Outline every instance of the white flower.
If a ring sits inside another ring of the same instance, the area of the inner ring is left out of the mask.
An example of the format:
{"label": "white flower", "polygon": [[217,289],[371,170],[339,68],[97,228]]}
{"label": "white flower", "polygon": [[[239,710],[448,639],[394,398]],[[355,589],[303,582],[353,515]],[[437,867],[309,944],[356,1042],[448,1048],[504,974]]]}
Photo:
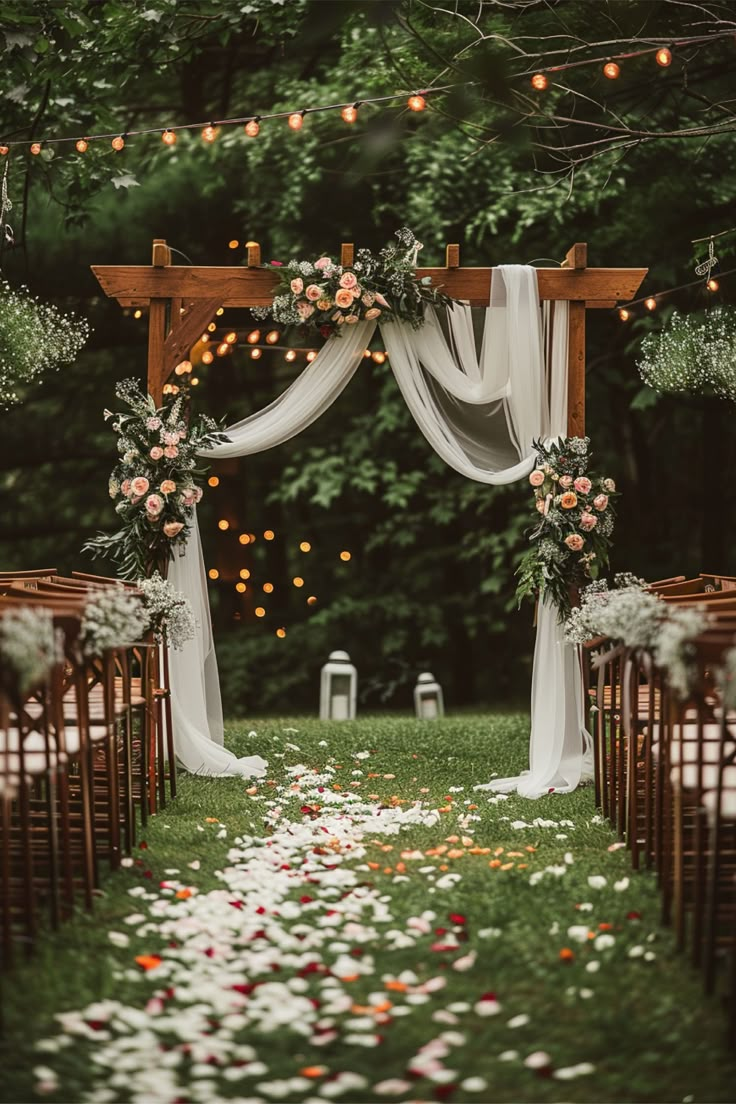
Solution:
{"label": "white flower", "polygon": [[628,887],[630,883],[630,879],[627,877],[625,877],[620,880],[615,882],[613,887],[615,891],[620,892],[625,891]]}
{"label": "white flower", "polygon": [[581,943],[584,943],[588,941],[589,930],[587,925],[573,925],[567,929],[567,936],[574,941]]}
{"label": "white flower", "polygon": [[595,1070],[595,1066],[587,1061],[570,1067],[564,1067],[554,1070],[552,1075],[555,1079],[562,1080],[571,1080],[581,1076],[592,1074]]}
{"label": "white flower", "polygon": [[524,1065],[531,1069],[542,1069],[550,1066],[551,1062],[550,1056],[546,1052],[540,1051],[529,1054],[524,1060]]}
{"label": "white flower", "polygon": [[603,889],[607,884],[607,879],[601,875],[593,875],[588,877],[587,881],[589,886],[594,889]]}
{"label": "white flower", "polygon": [[521,1014],[514,1017],[507,1022],[507,1026],[512,1029],[520,1028],[527,1025],[530,1021],[530,1017],[526,1014]]}
{"label": "white flower", "polygon": [[599,951],[609,949],[615,945],[615,937],[607,933],[604,933],[596,937],[596,938],[593,942],[594,948]]}

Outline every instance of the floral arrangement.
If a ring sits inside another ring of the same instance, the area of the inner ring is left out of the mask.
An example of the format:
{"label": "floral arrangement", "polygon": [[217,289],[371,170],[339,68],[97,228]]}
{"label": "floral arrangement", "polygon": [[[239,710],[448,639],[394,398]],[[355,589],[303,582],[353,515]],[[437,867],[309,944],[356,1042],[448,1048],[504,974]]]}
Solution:
{"label": "floral arrangement", "polygon": [[98,656],[111,648],[126,648],[139,641],[149,628],[149,621],[141,596],[122,586],[106,587],[93,591],[86,600],[80,630],[79,639],[83,654],[90,657]]}
{"label": "floral arrangement", "polygon": [[137,585],[142,594],[145,611],[155,638],[159,643],[163,643],[165,635],[167,644],[181,650],[185,642],[195,637],[196,623],[190,602],[182,592],[178,591],[156,571],[150,578],[139,578]]}
{"label": "floral arrangement", "polygon": [[9,610],[0,617],[0,660],[10,668],[16,678],[20,692],[24,693],[43,682],[54,665],[63,659],[63,635],[60,630],[54,628],[51,611],[28,606]]}
{"label": "floral arrangement", "polygon": [[272,318],[283,325],[298,325],[317,330],[325,338],[340,332],[341,327],[362,321],[402,319],[417,328],[423,323],[425,307],[451,304],[452,300],[432,284],[429,276],[418,280],[415,273],[417,255],[422,246],[409,228],[401,228],[396,234],[397,242],[388,244],[376,256],[369,249],[360,249],[352,266],[342,266],[325,255],[313,261],[290,260],[287,265],[271,262],[279,271],[280,281],[276,287],[272,306],[252,309],[254,316],[261,319]]}
{"label": "floral arrangement", "polygon": [[45,372],[56,370],[63,364],[72,363],[85,344],[91,331],[86,321],[72,314],[64,314],[56,307],[33,297],[25,286],[15,290],[0,277],[0,410],[7,409],[21,401],[20,389],[37,381]]}
{"label": "floral arrangement", "polygon": [[150,396],[144,395],[137,381],[130,379],[117,384],[116,395],[133,413],[104,412],[105,419],[113,418],[112,428],[118,435],[117,447],[121,455],[109,481],[110,497],[118,500],[115,509],[120,519],[120,527],[114,534],[101,534],[85,543],[84,550],[96,552],[113,560],[121,578],[131,580],[150,575],[156,569],[163,570],[173,557],[175,548],[184,546],[188,538],[193,511],[203,492],[196,480],[206,470],[198,467],[197,452],[228,439],[210,417],[200,415],[187,425],[183,415],[183,400],[181,396],[159,410]]}
{"label": "floral arrangement", "polygon": [[736,310],[732,307],[718,307],[702,313],[682,314],[674,310],[662,331],[649,334],[643,339],[638,367],[643,382],[657,391],[692,395],[705,394],[736,401]]}
{"label": "floral arrangement", "polygon": [[550,597],[564,620],[570,613],[574,591],[598,576],[608,563],[610,542],[615,516],[612,501],[616,493],[615,480],[589,472],[589,438],[562,438],[550,444],[535,442],[536,464],[529,477],[534,493],[539,520],[529,533],[531,546],[524,556],[517,571],[519,578],[516,594],[519,605],[525,598]]}

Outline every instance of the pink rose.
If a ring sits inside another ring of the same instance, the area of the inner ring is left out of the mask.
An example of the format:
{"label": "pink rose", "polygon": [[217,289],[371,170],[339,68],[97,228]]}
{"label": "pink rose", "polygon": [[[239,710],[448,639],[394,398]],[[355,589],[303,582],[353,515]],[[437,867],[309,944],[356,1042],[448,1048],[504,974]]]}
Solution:
{"label": "pink rose", "polygon": [[586,476],[582,476],[575,479],[574,484],[575,490],[582,494],[588,494],[593,486],[591,482]]}
{"label": "pink rose", "polygon": [[322,256],[314,264],[315,268],[321,271],[324,271],[329,268],[333,266],[330,258],[326,256]]}
{"label": "pink rose", "polygon": [[312,284],[306,287],[305,295],[311,302],[315,302],[321,298],[324,290],[317,285]]}
{"label": "pink rose", "polygon": [[359,320],[359,316],[354,314],[350,314],[345,317],[345,324],[356,324]]}
{"label": "pink rose", "polygon": [[179,435],[178,431],[167,431],[169,432],[164,432],[163,437],[165,444],[170,445],[177,445],[179,440]]}
{"label": "pink rose", "polygon": [[348,271],[343,273],[339,281],[340,287],[346,289],[354,289],[358,283],[357,278],[353,272]]}
{"label": "pink rose", "polygon": [[590,531],[598,524],[598,520],[592,513],[585,512],[581,515],[580,524],[581,528],[585,531]]}
{"label": "pink rose", "polygon": [[577,552],[583,549],[584,543],[584,538],[577,534],[572,534],[565,538],[565,545],[572,551]]}
{"label": "pink rose", "polygon": [[541,497],[536,500],[535,505],[538,512],[542,513],[546,513],[545,506],[545,500]]}
{"label": "pink rose", "polygon": [[152,494],[146,499],[145,506],[147,512],[153,517],[158,517],[163,509],[164,503],[163,499],[157,494]]}
{"label": "pink rose", "polygon": [[614,493],[616,490],[616,485],[614,480],[610,478],[607,478],[602,481],[603,490],[609,493]]}
{"label": "pink rose", "polygon": [[176,536],[184,527],[183,522],[174,521],[170,521],[163,524],[163,531],[167,537],[172,538]]}
{"label": "pink rose", "polygon": [[176,492],[176,483],[172,480],[168,479],[163,481],[160,485],[160,491],[164,494],[168,494]]}
{"label": "pink rose", "polygon": [[150,451],[150,457],[156,461],[162,458],[164,454],[163,449],[159,446],[154,446]]}
{"label": "pink rose", "polygon": [[146,494],[149,488],[149,482],[147,478],[143,477],[135,477],[130,484],[130,489],[134,495],[139,496]]}
{"label": "pink rose", "polygon": [[203,490],[199,487],[195,487],[193,492],[195,497],[195,503],[199,503],[203,496]]}
{"label": "pink rose", "polygon": [[128,496],[130,489],[130,479],[125,478],[121,485],[121,491],[123,495]]}
{"label": "pink rose", "polygon": [[338,307],[343,308],[348,308],[353,306],[353,297],[351,292],[347,289],[341,288],[335,293],[335,302]]}
{"label": "pink rose", "polygon": [[373,307],[366,311],[365,316],[365,320],[372,320],[380,316],[381,310],[375,307]]}
{"label": "pink rose", "polygon": [[534,469],[529,476],[529,481],[532,486],[537,487],[543,484],[545,479],[545,475],[543,471],[539,469]]}
{"label": "pink rose", "polygon": [[291,281],[290,286],[291,290],[293,294],[298,295],[302,293],[304,286],[302,278],[296,278]]}
{"label": "pink rose", "polygon": [[168,459],[175,459],[178,455],[178,448],[174,445],[168,445],[164,450],[164,456]]}
{"label": "pink rose", "polygon": [[596,509],[600,511],[604,511],[607,507],[609,500],[607,495],[603,494],[599,494],[593,499],[593,504]]}
{"label": "pink rose", "polygon": [[562,475],[559,479],[559,483],[560,487],[564,488],[568,488],[572,485],[573,481],[571,476],[567,475]]}
{"label": "pink rose", "polygon": [[189,488],[181,493],[180,498],[181,503],[186,507],[192,507],[197,501],[194,488]]}

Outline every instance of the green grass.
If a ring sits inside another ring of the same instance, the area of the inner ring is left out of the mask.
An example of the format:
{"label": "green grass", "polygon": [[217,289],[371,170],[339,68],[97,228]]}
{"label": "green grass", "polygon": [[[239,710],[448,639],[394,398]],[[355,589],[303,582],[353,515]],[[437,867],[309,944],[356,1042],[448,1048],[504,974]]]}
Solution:
{"label": "green grass", "polygon": [[[721,1048],[724,1024],[719,1006],[703,998],[699,977],[675,951],[670,933],[658,925],[660,903],[652,876],[632,873],[626,850],[607,851],[615,836],[596,815],[591,788],[530,803],[515,796],[492,804],[471,785],[524,767],[529,723],[524,715],[469,715],[421,725],[409,718],[378,716],[333,726],[302,718],[257,722],[257,741],[248,737],[250,725],[230,724],[229,745],[242,753],[258,751],[271,760],[271,778],[280,786],[286,765],[335,766],[338,783],[360,782],[359,794],[422,801],[430,808],[450,808],[435,827],[417,826],[385,839],[393,853],[369,843],[366,856],[352,865],[379,860],[379,868],[363,870],[359,878],[390,896],[391,928],[405,931],[406,920],[430,908],[437,914],[432,926],[452,927],[448,913],[464,914],[468,938],[455,953],[431,951],[432,935],[400,950],[388,950],[382,933],[361,949],[375,957],[375,975],[352,984],[351,993],[359,1004],[381,987],[381,976],[412,969],[421,981],[442,975],[447,987],[381,1029],[385,1041],[372,1050],[339,1039],[319,1051],[287,1030],[262,1036],[245,1029],[238,1038],[253,1044],[270,1074],[244,1083],[217,1079],[217,1098],[263,1100],[254,1086],[258,1081],[294,1076],[300,1067],[317,1063],[367,1076],[369,1086],[384,1078],[405,1078],[407,1063],[420,1047],[449,1029],[464,1037],[444,1062],[458,1073],[448,1099],[455,1101],[732,1101],[736,1067]],[[139,937],[123,918],[148,906],[128,892],[138,886],[156,890],[169,868],[202,893],[222,886],[215,875],[238,834],[268,835],[263,813],[278,787],[262,784],[257,795],[247,795],[250,782],[180,777],[180,795],[150,825],[134,866],[107,878],[92,916],[82,915],[42,941],[36,956],[4,979],[5,1034],[1,1049],[0,1101],[95,1101],[102,1081],[90,1062],[99,1044],[81,1039],[58,1054],[38,1053],[35,1042],[60,1033],[53,1015],[111,997],[140,1009],[161,982],[138,976],[133,957],[162,950],[155,932]],[[508,870],[488,867],[493,854],[407,861],[408,881],[393,883],[399,849],[432,849],[450,835],[471,835],[476,846],[523,852]],[[456,1026],[433,1021],[432,1014],[456,1002],[474,1003],[488,989],[495,992],[504,1009],[493,1018],[480,1018],[471,1010],[458,1012]],[[523,1058],[539,1049],[549,1053],[554,1070],[589,1061],[596,1072],[563,1082],[525,1067]],[[616,944],[604,950],[570,940],[568,927],[609,925]],[[425,1100],[446,1099],[446,1087],[419,1078],[409,1094],[381,1099]],[[60,1074],[59,1091],[37,1096],[33,1067],[50,1066]],[[436,886],[440,875],[418,869],[443,863],[463,877],[447,890]],[[292,821],[300,821],[303,796],[286,794],[280,803]],[[472,948],[478,952],[472,970],[458,974],[451,963]],[[460,1080],[481,1076],[488,1084],[482,1092],[461,1089]],[[548,873],[532,886],[529,876],[550,866],[566,866],[563,877]],[[108,929],[130,933],[130,947],[112,946]],[[346,1101],[376,1100],[369,1087],[338,1097]],[[514,821],[557,821],[547,826],[512,828]],[[521,1013],[530,1016],[527,1025],[512,1029],[507,1022]],[[606,876],[603,890],[588,886],[589,875]],[[558,953],[566,946],[576,951],[573,962],[562,962]],[[633,946],[641,946],[655,957],[628,957]],[[315,1081],[305,1097],[318,1100],[320,1081]],[[629,888],[616,892],[613,882],[629,877]],[[180,1098],[205,1100],[185,1086]],[[500,1053],[518,1051],[517,1059],[499,1060]],[[228,839],[218,839],[219,824],[227,825]],[[124,1087],[112,1100],[131,1100]],[[372,753],[366,760],[352,758],[362,749]],[[202,864],[196,873],[186,865],[196,858]],[[597,973],[585,969],[592,960],[601,963]],[[481,819],[458,823],[470,813]],[[590,912],[575,908],[592,902]]]}

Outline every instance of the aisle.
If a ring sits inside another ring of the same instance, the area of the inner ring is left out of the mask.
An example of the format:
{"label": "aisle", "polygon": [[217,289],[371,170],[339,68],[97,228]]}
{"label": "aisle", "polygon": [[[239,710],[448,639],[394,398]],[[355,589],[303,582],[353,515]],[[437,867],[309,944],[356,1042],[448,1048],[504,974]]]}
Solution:
{"label": "aisle", "polygon": [[517,770],[527,734],[525,717],[476,716],[429,724],[379,718],[336,727],[301,721],[259,723],[256,748],[243,728],[233,734],[238,750],[263,751],[272,768],[264,784],[186,778],[177,801],[152,823],[134,861],[109,881],[93,920],[82,918],[45,943],[42,954],[5,983],[6,1038],[0,1099],[214,1104],[218,1101],[451,1101],[729,1100],[736,1071],[720,1051],[721,1020],[657,923],[658,901],[651,878],[632,875],[626,856],[594,811],[591,789],[534,803],[473,793],[472,782],[487,779],[489,759],[501,774]]}

